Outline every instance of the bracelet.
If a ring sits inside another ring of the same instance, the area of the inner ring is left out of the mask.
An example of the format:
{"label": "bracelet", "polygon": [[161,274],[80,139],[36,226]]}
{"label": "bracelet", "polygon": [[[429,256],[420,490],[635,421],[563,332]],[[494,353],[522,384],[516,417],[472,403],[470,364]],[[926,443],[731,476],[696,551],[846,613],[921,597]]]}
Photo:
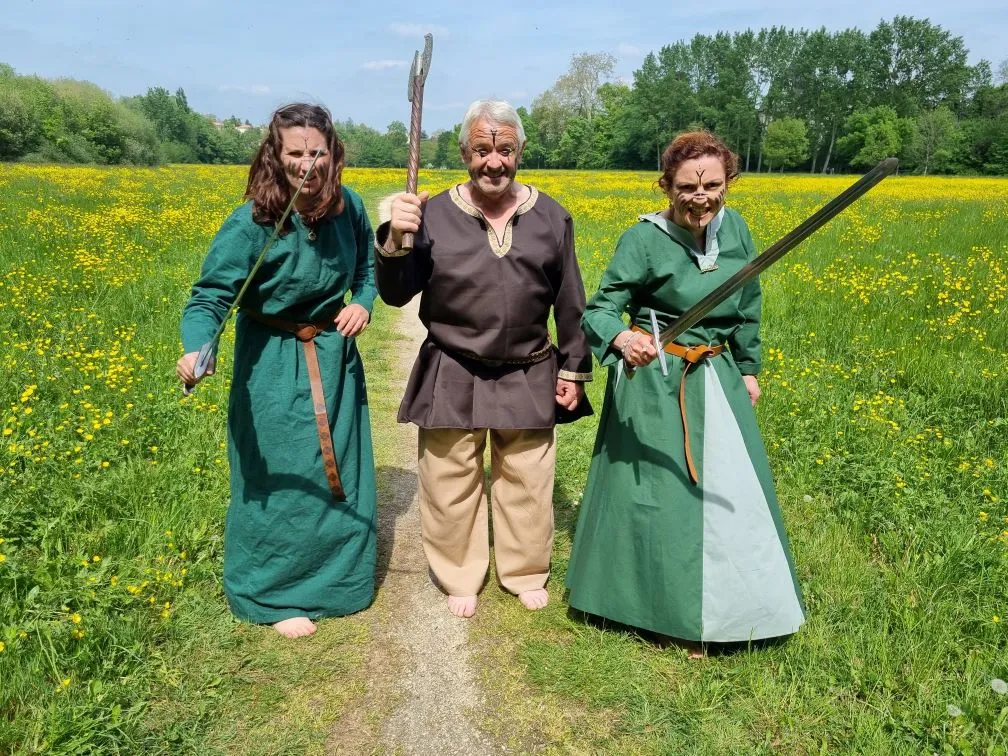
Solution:
{"label": "bracelet", "polygon": [[623,339],[622,344],[618,346],[614,343],[614,347],[626,358],[626,349],[634,339],[634,336],[632,332],[627,332],[627,336]]}

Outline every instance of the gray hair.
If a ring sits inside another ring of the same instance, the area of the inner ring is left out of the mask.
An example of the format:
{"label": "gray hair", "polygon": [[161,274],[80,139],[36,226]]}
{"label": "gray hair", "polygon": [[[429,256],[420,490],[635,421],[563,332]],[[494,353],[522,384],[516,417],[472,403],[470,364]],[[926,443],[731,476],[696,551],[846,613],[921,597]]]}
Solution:
{"label": "gray hair", "polygon": [[468,108],[462,121],[459,133],[459,145],[462,150],[467,150],[472,125],[481,118],[500,125],[507,125],[514,128],[518,136],[519,146],[524,145],[526,138],[525,133],[521,119],[514,107],[506,101],[486,99],[474,101]]}

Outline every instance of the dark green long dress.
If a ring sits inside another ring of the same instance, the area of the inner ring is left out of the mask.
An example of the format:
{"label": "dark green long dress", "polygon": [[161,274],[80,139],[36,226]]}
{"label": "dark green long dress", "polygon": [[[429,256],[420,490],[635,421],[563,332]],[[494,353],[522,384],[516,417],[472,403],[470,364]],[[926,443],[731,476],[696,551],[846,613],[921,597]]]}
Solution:
{"label": "dark green long dress", "polygon": [[678,638],[706,641],[741,641],[794,633],[804,620],[804,612],[766,454],[742,377],[760,371],[760,287],[754,280],[677,340],[684,345],[728,343],[729,349],[693,368],[686,378],[686,400],[692,455],[700,478],[697,486],[688,478],[678,392],[685,360],[666,354],[668,375],[663,377],[658,359],[628,378],[619,354],[609,347],[614,337],[626,328],[622,315],[651,332],[650,310],[654,310],[663,327],[731,276],[756,254],[749,231],[739,214],[725,208],[713,233],[716,259],[703,259],[690,234],[655,213],[624,232],[597,292],[589,301],[581,324],[600,363],[610,370],[596,443],[566,579],[570,604],[579,610]]}
{"label": "dark green long dress", "polygon": [[[236,322],[235,353],[228,422],[231,499],[226,520],[223,586],[233,614],[253,623],[271,623],[297,616],[319,617],[343,615],[366,608],[373,599],[376,552],[375,476],[363,366],[354,339],[345,339],[335,328],[318,335],[316,342],[334,448],[347,500],[336,501],[329,489],[323,465],[303,347],[294,336],[266,326],[239,312]],[[243,307],[292,321],[316,321],[340,310],[346,294],[370,312],[376,295],[373,277],[373,234],[360,196],[344,186],[345,210],[314,228],[315,240],[299,215],[292,215],[293,228],[273,245],[241,303]],[[216,235],[181,320],[184,352],[196,351],[212,336],[273,229],[253,222],[251,202],[235,210]]]}

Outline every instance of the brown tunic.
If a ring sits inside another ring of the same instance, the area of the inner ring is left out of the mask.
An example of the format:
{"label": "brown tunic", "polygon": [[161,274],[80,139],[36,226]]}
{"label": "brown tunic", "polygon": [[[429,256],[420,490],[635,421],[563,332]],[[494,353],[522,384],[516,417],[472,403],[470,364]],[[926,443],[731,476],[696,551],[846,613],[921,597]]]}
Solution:
{"label": "brown tunic", "polygon": [[[591,380],[591,352],[579,324],[585,305],[584,289],[574,250],[573,224],[569,213],[554,200],[530,186],[531,196],[517,208],[500,240],[477,208],[464,201],[455,187],[428,200],[412,252],[391,255],[381,249],[389,233],[389,223],[382,224],[377,231],[376,278],[381,299],[393,306],[403,306],[421,291],[420,318],[429,331],[415,362],[399,412],[399,422],[411,422],[423,428],[506,429],[545,428],[592,413],[586,397],[574,412],[560,415],[554,397],[557,377],[581,382]],[[552,306],[558,341],[552,346],[546,323]]]}

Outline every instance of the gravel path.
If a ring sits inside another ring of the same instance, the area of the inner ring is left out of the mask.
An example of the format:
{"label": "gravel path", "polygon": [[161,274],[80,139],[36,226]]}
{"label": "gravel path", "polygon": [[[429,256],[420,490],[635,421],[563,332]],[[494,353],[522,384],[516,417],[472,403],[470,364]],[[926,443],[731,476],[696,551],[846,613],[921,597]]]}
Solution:
{"label": "gravel path", "polygon": [[[469,659],[467,622],[448,613],[444,595],[431,583],[421,541],[416,496],[416,428],[411,425],[399,425],[397,468],[382,468],[380,490],[392,492],[379,500],[378,595],[375,605],[364,614],[372,620],[372,648],[369,654],[369,687],[358,708],[342,717],[328,743],[330,752],[377,752],[439,756],[446,754],[490,754],[504,751],[476,727],[472,720],[485,704]],[[400,384],[391,388],[401,393],[426,330],[418,319],[419,297],[401,311],[399,332],[407,338],[400,351]],[[379,710],[391,704],[391,711]]]}

